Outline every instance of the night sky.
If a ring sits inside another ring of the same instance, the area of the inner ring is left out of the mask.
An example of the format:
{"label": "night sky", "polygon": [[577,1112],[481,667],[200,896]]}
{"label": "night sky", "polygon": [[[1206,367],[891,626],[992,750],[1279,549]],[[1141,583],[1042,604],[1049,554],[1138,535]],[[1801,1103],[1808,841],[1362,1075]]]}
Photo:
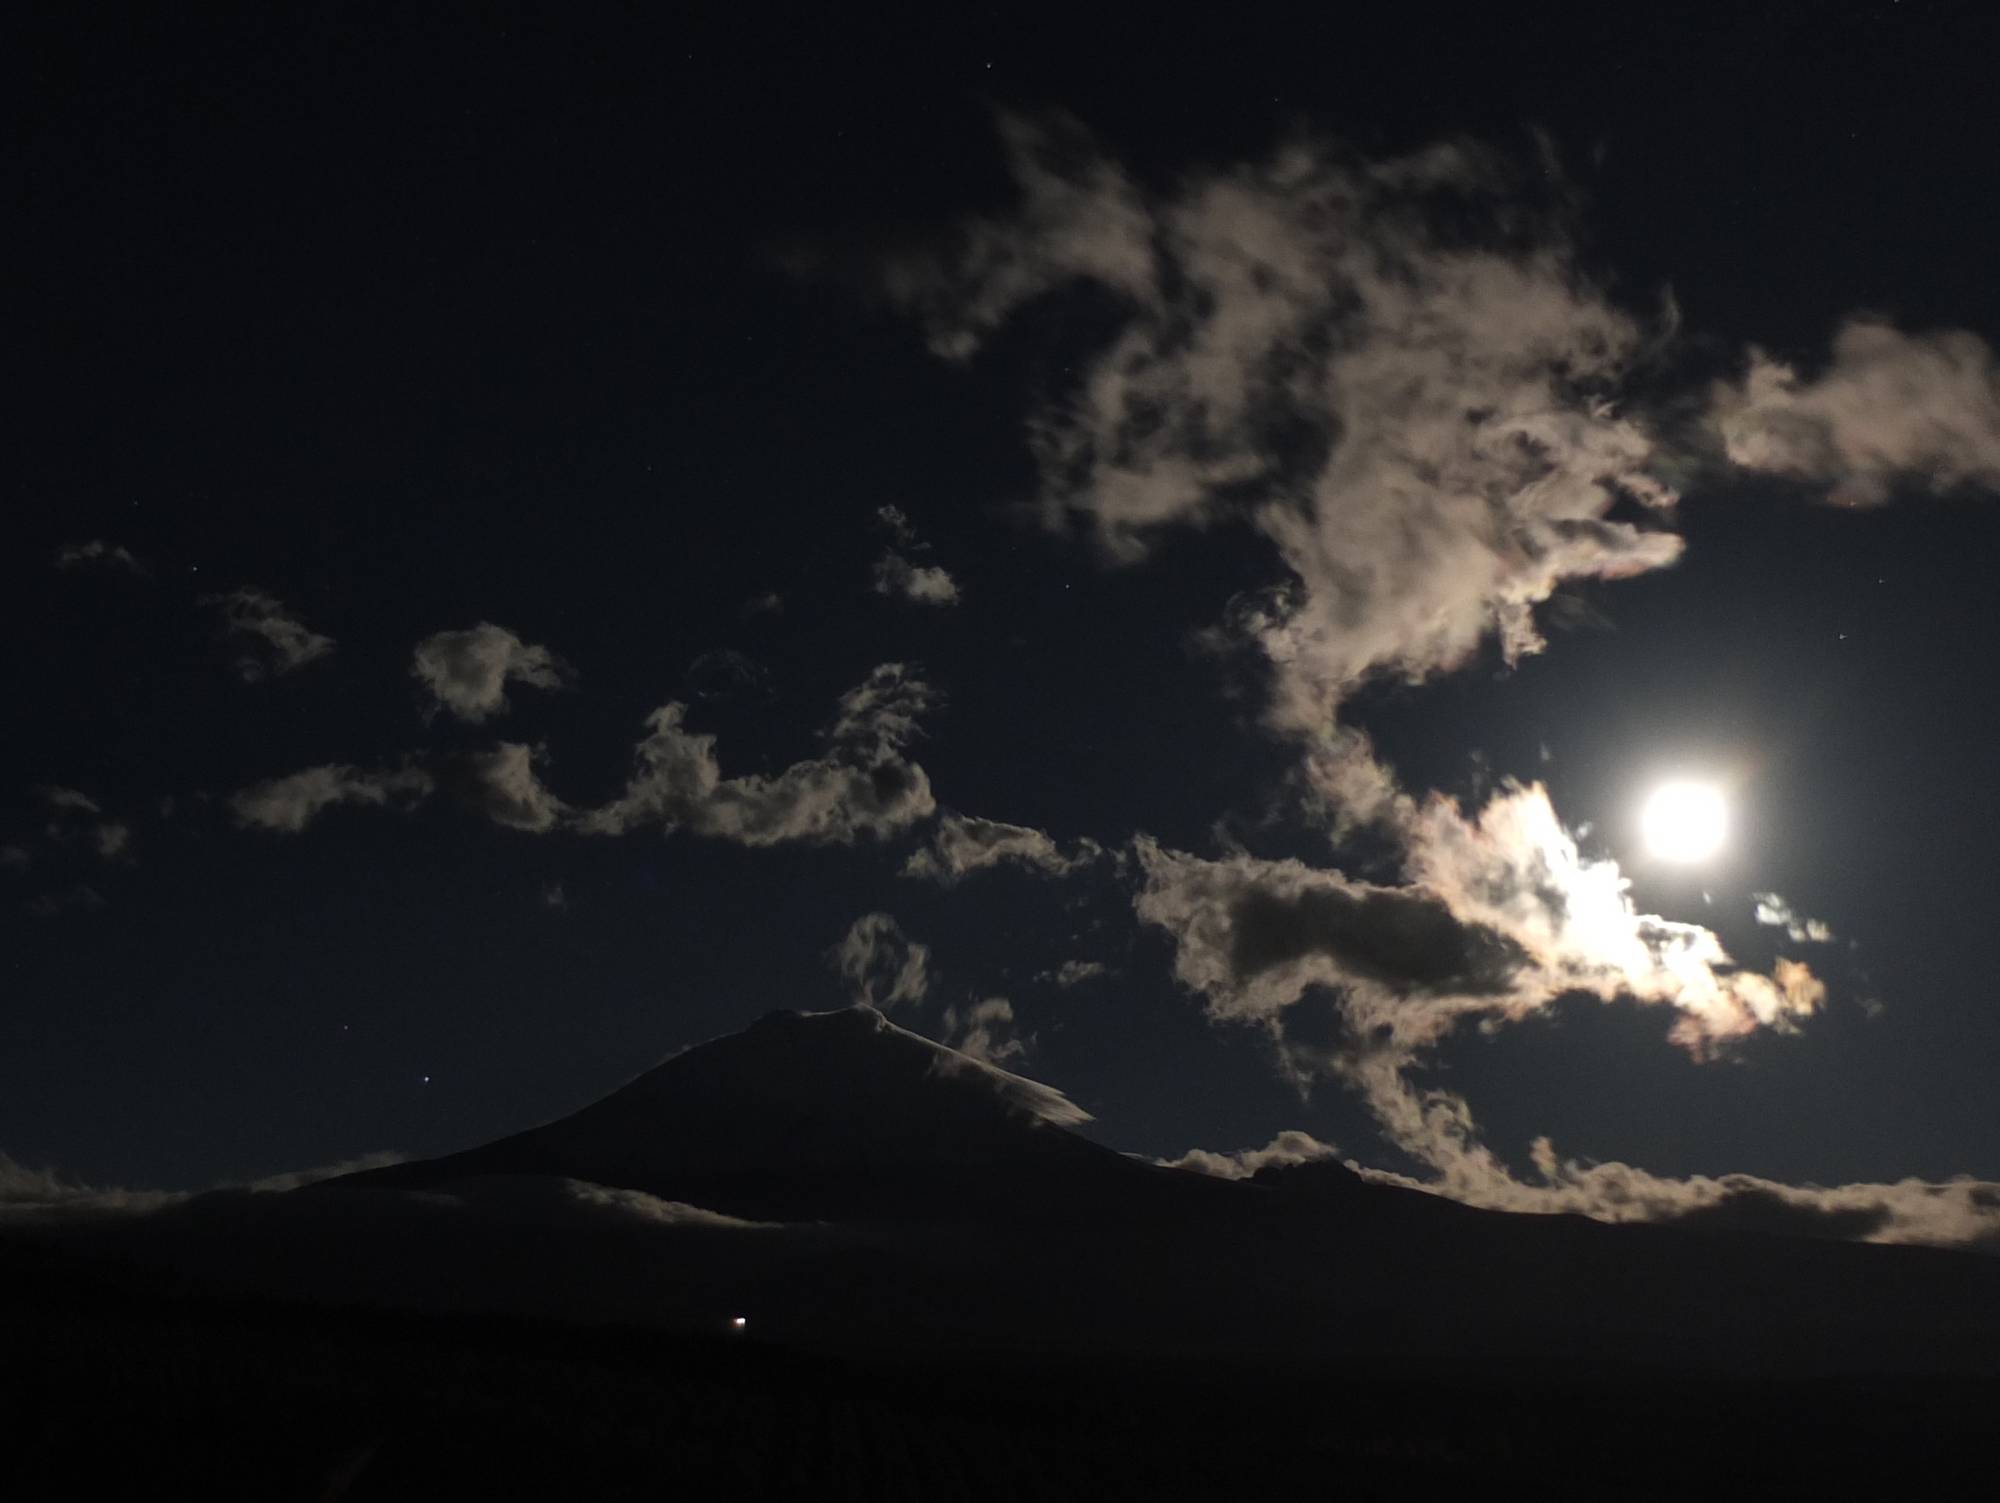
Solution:
{"label": "night sky", "polygon": [[[678,1049],[782,1008],[874,1001],[904,1025],[1056,1086],[1095,1116],[1091,1136],[1149,1157],[1257,1149],[1294,1129],[1362,1164],[1489,1204],[1606,1210],[1609,1165],[1663,1205],[1724,1174],[1823,1188],[2000,1177],[2000,1024],[1990,974],[2000,535],[2000,172],[1990,85],[2000,32],[1977,5],[1766,6],[1702,22],[1540,9],[1471,29],[1456,9],[1363,26],[1339,9],[1046,25],[1010,8],[927,22],[781,16],[703,24],[657,9],[335,6],[242,10],[55,8],[11,31],[8,732],[0,748],[0,1151],[88,1184],[190,1188],[386,1151],[443,1153],[575,1110]],[[1647,857],[1637,810],[1671,776],[1724,788],[1733,827],[1720,855],[1680,867]]]}

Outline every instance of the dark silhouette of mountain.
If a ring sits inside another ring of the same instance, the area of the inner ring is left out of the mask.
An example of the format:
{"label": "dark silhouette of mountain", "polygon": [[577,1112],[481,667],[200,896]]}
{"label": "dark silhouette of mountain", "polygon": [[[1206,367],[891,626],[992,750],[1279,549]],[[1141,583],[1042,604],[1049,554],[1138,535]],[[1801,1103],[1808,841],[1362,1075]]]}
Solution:
{"label": "dark silhouette of mountain", "polygon": [[1782,1220],[1653,1227],[1481,1211],[1320,1159],[1230,1181],[1129,1159],[1073,1132],[1085,1115],[1058,1092],[938,1046],[864,1009],[779,1015],[675,1057],[576,1114],[480,1147],[283,1192],[215,1191],[134,1215],[98,1209],[0,1221],[0,1306],[17,1360],[0,1366],[0,1399],[46,1442],[27,1473],[47,1495],[72,1495],[87,1477],[121,1489],[221,1497],[658,1496],[664,1484],[712,1496],[1126,1497],[1282,1495],[1337,1479],[1363,1496],[1513,1480],[1621,1476],[1625,1495],[1681,1496],[1724,1475],[1794,1488],[1908,1483],[1923,1458],[1979,1456],[2000,1382],[2000,1259],[1791,1236]]}
{"label": "dark silhouette of mountain", "polygon": [[353,1174],[328,1187],[412,1188],[492,1176],[553,1176],[614,1186],[741,1215],[782,1219],[928,1216],[994,1207],[995,1200],[1042,1199],[1080,1182],[1149,1175],[1150,1169],[1065,1129],[1089,1118],[1060,1093],[910,1033],[866,1005],[827,1012],[774,1011],[741,1032],[686,1050],[572,1116],[465,1152]]}
{"label": "dark silhouette of mountain", "polygon": [[712,1333],[742,1329],[794,1350],[909,1361],[967,1357],[1222,1361],[1379,1378],[1453,1373],[2000,1374],[2000,1261],[1927,1248],[1864,1246],[1732,1226],[1609,1226],[1573,1216],[1504,1215],[1366,1179],[1334,1161],[1276,1167],[1236,1182],[1132,1160],[1072,1131],[1086,1116],[1058,1092],[915,1036],[867,1007],[831,1013],[775,1013],[742,1032],[683,1052],[581,1112],[486,1145],[281,1193],[212,1192],[139,1218],[99,1218],[45,1231],[56,1242],[179,1288],[404,1309],[526,1315]]}

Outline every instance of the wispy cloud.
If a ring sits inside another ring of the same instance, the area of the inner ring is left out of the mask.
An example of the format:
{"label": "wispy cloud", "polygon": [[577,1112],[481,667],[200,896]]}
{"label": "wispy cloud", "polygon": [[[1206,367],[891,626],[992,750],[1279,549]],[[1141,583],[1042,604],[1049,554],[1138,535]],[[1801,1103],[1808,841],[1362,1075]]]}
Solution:
{"label": "wispy cloud", "polygon": [[1105,963],[1092,960],[1068,959],[1055,969],[1037,972],[1035,980],[1050,982],[1063,989],[1068,989],[1111,974],[1110,969]]}
{"label": "wispy cloud", "polygon": [[895,546],[886,549],[873,566],[873,587],[876,593],[900,598],[919,604],[942,606],[956,604],[960,598],[957,583],[943,567],[914,561],[907,555],[928,553],[930,545],[919,539],[905,513],[891,504],[877,508],[876,524],[890,535]]}
{"label": "wispy cloud", "polygon": [[1835,937],[1831,927],[1823,921],[1798,914],[1788,901],[1775,892],[1752,893],[1755,920],[1759,925],[1781,929],[1795,943],[1830,943]]}
{"label": "wispy cloud", "polygon": [[1289,1129],[1280,1132],[1265,1146],[1246,1150],[1218,1151],[1195,1148],[1174,1159],[1159,1161],[1166,1167],[1187,1169],[1226,1179],[1245,1179],[1270,1166],[1286,1166],[1338,1158],[1338,1149],[1301,1130]]}
{"label": "wispy cloud", "polygon": [[525,643],[511,630],[483,621],[467,630],[438,632],[417,644],[410,671],[426,691],[432,714],[442,708],[462,720],[477,723],[510,709],[505,690],[511,682],[551,691],[564,687],[573,676],[572,670],[546,646]]}
{"label": "wispy cloud", "polygon": [[837,945],[828,952],[827,961],[845,981],[853,1000],[886,1010],[904,1004],[924,1002],[930,988],[929,947],[910,939],[891,915],[879,911],[866,914],[853,923]]}
{"label": "wispy cloud", "polygon": [[1136,849],[1146,881],[1135,902],[1138,915],[1174,937],[1176,975],[1218,1016],[1262,1023],[1284,1039],[1286,1013],[1317,987],[1336,995],[1350,1038],[1321,1056],[1317,1068],[1342,1069],[1344,1056],[1364,1047],[1406,1061],[1467,1020],[1518,1020],[1577,993],[1670,1007],[1677,1016],[1670,1037],[1699,1055],[1758,1029],[1788,1030],[1823,1004],[1824,987],[1803,964],[1780,959],[1768,975],[1736,965],[1711,930],[1638,912],[1615,862],[1586,860],[1556,818],[1543,787],[1504,789],[1471,818],[1442,795],[1424,800],[1407,827],[1410,882],[1394,886],[1366,883],[1294,860],[1269,861],[1242,854],[1214,861],[1166,850],[1142,836]]}
{"label": "wispy cloud", "polygon": [[249,684],[290,673],[330,655],[337,646],[333,638],[306,628],[277,598],[247,586],[225,594],[201,596],[201,604],[218,609],[224,620],[226,633],[239,650],[233,666],[238,675]]}
{"label": "wispy cloud", "polygon": [[1391,1141],[1432,1170],[1434,1178],[1424,1180],[1364,1169],[1370,1178],[1422,1188],[1485,1208],[1542,1213],[1575,1212],[1611,1222],[1666,1222],[1855,1240],[1962,1246],[2000,1252],[2000,1185],[1965,1177],[1944,1181],[1795,1185],[1745,1174],[1672,1178],[1619,1162],[1590,1163],[1561,1158],[1546,1136],[1532,1143],[1533,1179],[1519,1178],[1482,1142],[1467,1102],[1451,1092],[1419,1089],[1386,1058],[1363,1064],[1353,1072],[1362,1094]]}
{"label": "wispy cloud", "polygon": [[935,803],[926,774],[904,754],[939,696],[915,671],[901,663],[882,664],[841,699],[832,725],[823,734],[825,754],[791,765],[775,775],[722,776],[712,735],[685,729],[686,705],[671,702],[648,717],[648,733],[634,751],[635,769],[619,799],[578,816],[577,827],[589,833],[619,834],[648,825],[761,847],[792,841],[839,844],[896,833],[934,813]]}
{"label": "wispy cloud", "polygon": [[945,1042],[968,1057],[989,1065],[1002,1065],[1010,1060],[1018,1060],[1026,1054],[1028,1044],[1015,1033],[1015,1015],[1010,1000],[1000,997],[989,997],[946,1007],[943,1017]]}
{"label": "wispy cloud", "polygon": [[1730,461],[1745,468],[1776,473],[1827,487],[1827,499],[1843,506],[1873,506],[1888,501],[1899,486],[1942,492],[1970,486],[2000,490],[2000,370],[1990,346],[1975,334],[1957,329],[1911,335],[1877,319],[1852,318],[1835,334],[1830,357],[1818,375],[1809,379],[1793,367],[1753,347],[1741,381],[1718,383],[1712,395],[1711,415]]}
{"label": "wispy cloud", "polygon": [[55,551],[54,562],[56,567],[63,569],[95,567],[135,575],[143,575],[149,572],[147,565],[127,548],[97,538],[83,542],[62,545]]}
{"label": "wispy cloud", "polygon": [[227,801],[237,825],[285,834],[301,833],[325,810],[340,803],[382,806],[394,803],[407,807],[422,801],[435,789],[432,775],[414,766],[393,770],[364,771],[347,764],[327,764],[258,783],[233,794]]}
{"label": "wispy cloud", "polygon": [[[1373,673],[1416,679],[1461,664],[1491,634],[1511,659],[1540,648],[1532,610],[1566,580],[1627,576],[1674,562],[1683,544],[1665,525],[1675,495],[1649,472],[1653,439],[1613,404],[1619,378],[1646,341],[1646,329],[1592,288],[1571,257],[1561,212],[1533,209],[1528,178],[1500,156],[1457,144],[1371,164],[1320,141],[1297,140],[1260,163],[1188,175],[1159,194],[1146,192],[1072,123],[1007,119],[1002,126],[1021,201],[1013,215],[966,225],[935,254],[896,262],[884,272],[889,293],[922,321],[936,352],[970,359],[992,332],[1052,290],[1082,282],[1107,292],[1120,320],[1075,384],[1029,418],[1048,519],[1083,522],[1116,557],[1137,558],[1160,530],[1239,518],[1272,540],[1292,577],[1237,622],[1276,670],[1273,724],[1308,741],[1325,734],[1346,694]],[[1639,502],[1650,526],[1611,517],[1622,500]]]}
{"label": "wispy cloud", "polygon": [[451,760],[446,777],[451,792],[468,808],[497,824],[532,833],[545,833],[557,828],[569,814],[568,806],[540,781],[536,764],[545,756],[541,747],[502,741],[491,748]]}
{"label": "wispy cloud", "polygon": [[970,874],[1004,865],[1011,865],[1049,876],[1065,876],[1096,861],[1104,854],[1101,846],[1086,837],[1077,842],[1072,852],[1066,855],[1051,836],[1036,829],[946,811],[940,817],[929,843],[912,854],[900,869],[903,876],[931,880],[943,886],[954,886]]}

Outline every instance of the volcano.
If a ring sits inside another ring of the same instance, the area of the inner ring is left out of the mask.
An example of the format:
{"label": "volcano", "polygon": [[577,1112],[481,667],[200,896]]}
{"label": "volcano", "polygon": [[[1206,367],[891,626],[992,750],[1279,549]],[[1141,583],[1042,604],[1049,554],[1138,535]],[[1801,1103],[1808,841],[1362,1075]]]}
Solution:
{"label": "volcano", "polygon": [[687,1049],[573,1115],[465,1152],[377,1169],[328,1182],[328,1188],[422,1188],[499,1176],[551,1176],[617,1187],[740,1215],[787,1220],[864,1217],[906,1219],[1036,1200],[1156,1176],[1157,1171],[1069,1131],[1090,1117],[1058,1091],[925,1039],[865,1005],[825,1012],[773,1011],[742,1032]]}

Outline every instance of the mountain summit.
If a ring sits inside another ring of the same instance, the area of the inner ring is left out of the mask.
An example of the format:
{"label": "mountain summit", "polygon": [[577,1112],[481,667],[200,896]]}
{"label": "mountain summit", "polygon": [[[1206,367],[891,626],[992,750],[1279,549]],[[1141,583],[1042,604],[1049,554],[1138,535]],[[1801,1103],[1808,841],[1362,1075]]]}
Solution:
{"label": "mountain summit", "polygon": [[1132,1162],[1067,1130],[1090,1117],[1057,1090],[986,1064],[899,1027],[872,1006],[824,1012],[776,1011],[742,1031],[687,1049],[575,1114],[473,1150],[349,1176],[335,1184],[411,1187],[493,1175],[559,1176],[758,1213],[881,1208],[884,1191],[949,1199],[968,1177],[989,1194],[996,1179],[1056,1177],[1064,1166],[1120,1172]]}

